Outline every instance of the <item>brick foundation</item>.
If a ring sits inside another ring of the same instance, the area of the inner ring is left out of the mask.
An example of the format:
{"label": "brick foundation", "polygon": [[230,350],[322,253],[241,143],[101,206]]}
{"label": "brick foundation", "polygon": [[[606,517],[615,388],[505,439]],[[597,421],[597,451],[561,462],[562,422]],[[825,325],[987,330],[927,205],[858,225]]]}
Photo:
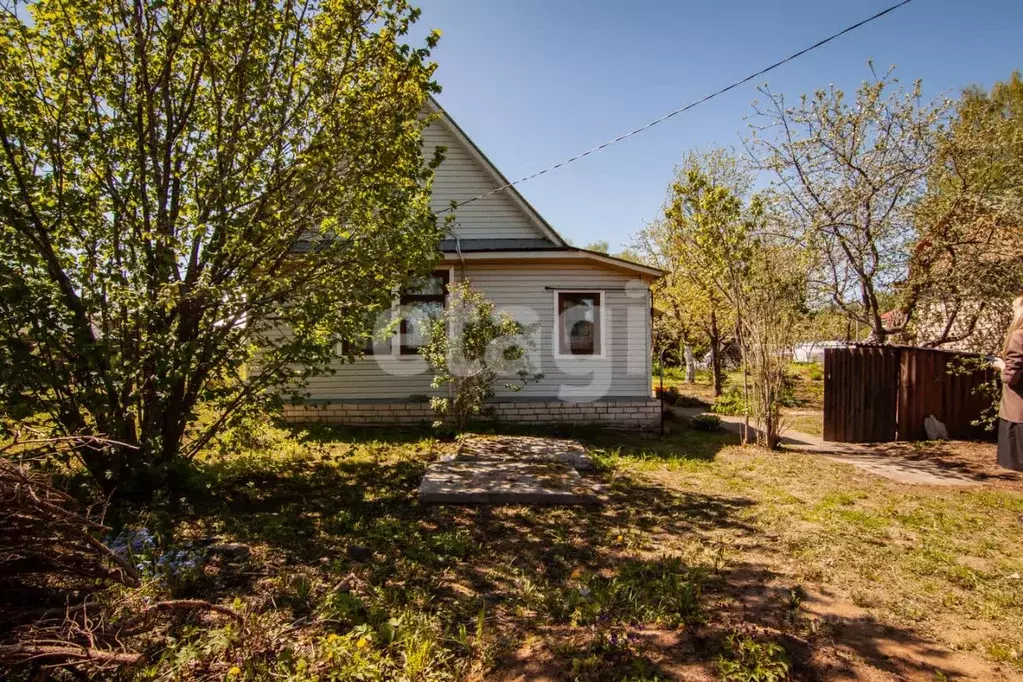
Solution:
{"label": "brick foundation", "polygon": [[[656,399],[607,399],[591,402],[537,401],[518,400],[491,403],[492,419],[503,422],[528,423],[593,424],[617,428],[640,429],[659,427],[661,418],[661,402]],[[350,402],[324,402],[312,404],[284,405],[284,419],[296,423],[319,422],[352,425],[380,425],[431,422],[437,418],[427,402],[382,401]]]}

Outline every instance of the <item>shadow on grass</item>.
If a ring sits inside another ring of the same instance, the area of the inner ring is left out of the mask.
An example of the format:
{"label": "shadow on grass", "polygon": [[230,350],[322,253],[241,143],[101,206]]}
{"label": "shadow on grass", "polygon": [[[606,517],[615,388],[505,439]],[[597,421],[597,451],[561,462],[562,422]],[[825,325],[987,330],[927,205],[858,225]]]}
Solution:
{"label": "shadow on grass", "polygon": [[[274,603],[292,609],[294,617],[312,618],[337,596],[334,586],[352,574],[366,587],[340,622],[384,620],[395,609],[418,609],[436,615],[450,633],[472,625],[482,612],[495,639],[496,679],[514,679],[514,670],[538,678],[538,664],[547,679],[611,680],[630,675],[679,676],[678,665],[715,660],[729,631],[755,628],[758,637],[781,640],[793,658],[795,679],[811,679],[845,665],[832,661],[824,671],[813,648],[830,645],[830,634],[789,637],[799,609],[791,605],[792,587],[773,568],[743,556],[727,563],[717,552],[722,534],[739,539],[746,553],[776,551],[755,525],[755,501],[740,494],[713,494],[652,483],[621,466],[597,472],[608,490],[608,503],[600,508],[422,506],[416,492],[426,465],[449,445],[432,440],[429,429],[359,429],[319,426],[288,428],[293,440],[305,447],[281,462],[258,458],[249,465],[202,464],[198,474],[208,492],[195,502],[189,525],[200,533],[265,547],[278,560],[265,564],[258,577],[301,575],[302,583],[283,581]],[[573,437],[599,452],[641,460],[711,462],[736,436],[680,430],[665,438],[595,429],[510,427],[499,433]],[[912,660],[941,661],[946,654],[908,629],[884,629],[851,619],[833,632],[871,664],[898,672],[922,665]],[[254,590],[253,579],[222,582],[211,599],[246,594]],[[542,653],[523,648],[538,637],[543,642]]]}
{"label": "shadow on grass", "polygon": [[341,443],[349,444],[384,443],[391,445],[414,443],[435,437],[435,430],[428,424],[400,426],[357,427],[323,423],[292,423],[279,420],[275,425],[289,433],[296,442],[305,443],[336,444]]}
{"label": "shadow on grass", "polygon": [[980,441],[936,441],[932,442],[896,442],[874,445],[877,452],[882,455],[901,458],[910,462],[917,462],[926,465],[932,465],[944,470],[956,473],[980,482],[1002,483],[1011,488],[1023,489],[1023,474],[997,466],[996,444]]}

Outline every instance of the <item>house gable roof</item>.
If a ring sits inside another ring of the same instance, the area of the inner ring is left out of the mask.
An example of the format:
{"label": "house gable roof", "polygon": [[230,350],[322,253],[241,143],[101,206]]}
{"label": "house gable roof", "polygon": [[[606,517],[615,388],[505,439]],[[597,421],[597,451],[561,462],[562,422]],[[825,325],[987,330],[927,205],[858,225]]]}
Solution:
{"label": "house gable roof", "polygon": [[[457,201],[465,201],[499,188],[504,188],[465,206],[486,213],[486,202],[500,200],[509,202],[535,231],[529,236],[524,236],[521,229],[504,231],[499,227],[490,230],[485,234],[459,235],[457,229],[440,243],[441,251],[449,258],[455,257],[490,262],[520,261],[571,262],[585,261],[593,264],[656,278],[664,274],[663,270],[605,254],[571,246],[555,231],[518,191],[436,100],[430,97],[427,108],[428,112],[437,116],[431,126],[438,125],[459,145],[487,179],[486,186],[477,186],[482,190],[475,194],[458,196]],[[437,170],[438,177],[446,171],[443,162]],[[444,211],[448,205],[436,204],[438,212]],[[460,212],[455,208],[456,222]],[[465,173],[464,165],[457,170]],[[448,173],[458,172],[449,168]]]}
{"label": "house gable roof", "polygon": [[[504,187],[501,191],[472,203],[482,204],[492,197],[500,197],[501,200],[510,202],[533,228],[535,232],[533,238],[548,241],[553,247],[564,247],[568,244],[518,191],[479,148],[434,98],[430,96],[427,106],[428,111],[438,117],[431,125],[439,125],[458,143],[475,163],[488,180],[486,189],[478,194]],[[494,234],[488,235],[493,239],[525,239],[521,233],[504,235]],[[455,201],[466,201],[477,196],[459,196]],[[437,171],[438,175],[447,172],[443,162]],[[438,206],[438,211],[444,211],[448,206]],[[456,208],[456,219],[460,214]],[[466,208],[473,206],[471,202]]]}

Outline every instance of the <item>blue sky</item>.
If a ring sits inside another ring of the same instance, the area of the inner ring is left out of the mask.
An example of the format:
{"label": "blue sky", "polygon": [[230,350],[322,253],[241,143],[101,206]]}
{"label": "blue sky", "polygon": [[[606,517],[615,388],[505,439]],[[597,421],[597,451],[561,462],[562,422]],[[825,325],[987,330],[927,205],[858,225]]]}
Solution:
{"label": "blue sky", "polygon": [[[678,0],[610,1],[604,0],[421,0],[423,15],[417,33],[439,27],[444,35],[434,55],[440,66],[437,77],[444,89],[438,100],[492,160],[512,180],[569,157],[718,89],[889,5],[895,0]],[[894,64],[903,83],[923,78],[925,96],[954,93],[968,84],[990,85],[1023,67],[1023,0],[914,0],[910,4],[764,77],[772,89],[792,97],[831,84],[850,91],[869,75],[866,61],[872,58],[880,71]],[[738,146],[748,129],[756,84],[750,83],[584,160],[519,186],[521,192],[561,234],[581,245],[607,239],[613,251],[629,242],[632,234],[657,215],[674,168],[686,151],[714,146]]]}

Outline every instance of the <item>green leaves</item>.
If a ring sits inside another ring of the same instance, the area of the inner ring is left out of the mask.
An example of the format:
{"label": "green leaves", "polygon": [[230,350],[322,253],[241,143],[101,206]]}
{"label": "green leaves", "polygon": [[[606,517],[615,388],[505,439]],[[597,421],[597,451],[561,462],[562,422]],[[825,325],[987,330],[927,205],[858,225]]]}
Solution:
{"label": "green leaves", "polygon": [[916,210],[916,219],[919,235],[913,254],[911,286],[923,301],[918,317],[921,341],[936,345],[950,342],[965,343],[971,349],[987,353],[1000,351],[1002,334],[1010,319],[1009,303],[1023,287],[1023,143],[1023,80],[1017,71],[1008,81],[996,83],[990,93],[975,87],[965,90],[948,127],[940,132],[935,156],[927,172],[927,191]]}
{"label": "green leaves", "polygon": [[[197,2],[147,3],[39,0],[24,13],[0,15],[0,298],[0,347],[15,349],[0,371],[0,404],[23,403],[63,431],[88,431],[142,447],[126,465],[144,467],[195,451],[236,415],[269,399],[278,388],[296,389],[310,374],[325,369],[340,344],[367,335],[373,313],[389,304],[391,292],[432,268],[441,231],[428,203],[435,159],[424,158],[421,132],[430,120],[422,116],[427,95],[437,90],[428,53],[438,35],[414,49],[402,42],[418,13],[401,0],[350,0],[223,5]],[[192,418],[201,403],[211,416],[200,424]]]}
{"label": "green leaves", "polygon": [[543,375],[532,371],[527,353],[533,347],[532,336],[536,328],[524,326],[505,313],[495,314],[495,306],[466,279],[451,286],[448,307],[430,325],[427,344],[419,351],[434,373],[433,388],[447,388],[447,395],[431,398],[431,408],[451,421],[456,431],[463,431],[472,417],[483,413],[486,401],[495,396],[495,386],[501,376],[509,377],[504,386],[511,391],[519,391],[526,384],[540,380]]}

